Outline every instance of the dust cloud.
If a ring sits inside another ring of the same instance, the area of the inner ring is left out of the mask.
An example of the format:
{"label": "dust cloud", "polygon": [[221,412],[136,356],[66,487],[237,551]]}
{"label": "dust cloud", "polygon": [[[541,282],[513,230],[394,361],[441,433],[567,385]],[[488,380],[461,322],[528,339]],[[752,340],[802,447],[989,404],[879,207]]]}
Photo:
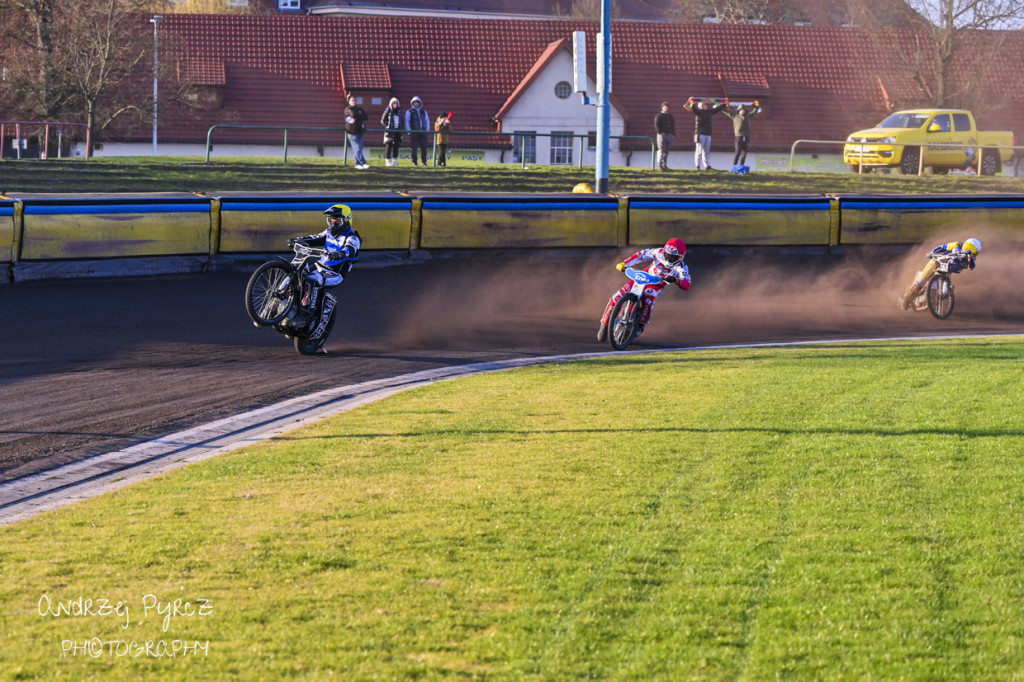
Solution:
{"label": "dust cloud", "polygon": [[[750,255],[738,250],[727,255],[708,255],[695,248],[688,255],[693,284],[688,292],[671,285],[662,292],[639,346],[685,346],[832,338],[836,336],[874,338],[899,335],[935,335],[953,333],[1024,332],[1024,306],[1019,269],[1024,249],[1019,237],[995,228],[975,228],[966,233],[941,234],[927,243],[910,246],[862,248],[828,256],[819,253]],[[613,266],[632,252],[628,249],[603,249],[586,252],[508,252],[502,256],[471,255],[435,260],[413,293],[406,295],[389,336],[396,345],[411,348],[434,347],[466,348],[591,342],[608,297],[627,281]],[[956,307],[948,321],[935,320],[929,313],[900,311],[895,301],[927,260],[926,255],[938,243],[963,240],[972,235],[982,240],[984,248],[976,269],[955,275]]]}

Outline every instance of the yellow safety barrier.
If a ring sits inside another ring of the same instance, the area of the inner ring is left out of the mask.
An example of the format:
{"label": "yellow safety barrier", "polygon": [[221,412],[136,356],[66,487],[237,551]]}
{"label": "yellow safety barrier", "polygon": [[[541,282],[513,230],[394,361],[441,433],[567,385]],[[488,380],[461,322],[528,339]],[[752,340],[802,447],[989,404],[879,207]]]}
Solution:
{"label": "yellow safety barrier", "polygon": [[412,198],[397,194],[352,193],[344,195],[340,194],[295,195],[235,194],[219,196],[218,235],[219,241],[218,254],[265,253],[282,251],[289,238],[321,232],[327,226],[323,211],[332,205],[340,203],[348,204],[353,210],[353,223],[363,240],[365,249],[382,250],[407,250],[410,246],[410,234],[412,223]]}
{"label": "yellow safety barrier", "polygon": [[88,259],[203,254],[208,253],[210,240],[210,203],[189,194],[166,194],[157,196],[77,197],[27,197],[20,198],[23,208],[19,261]]}
{"label": "yellow safety barrier", "polygon": [[4,197],[0,197],[0,264],[6,266],[13,262],[16,256],[15,249],[17,245],[15,226],[15,211],[16,201]]}
{"label": "yellow safety barrier", "polygon": [[567,195],[529,195],[422,196],[420,249],[539,248],[571,247],[613,247],[617,245],[619,203],[617,197],[571,194]]}
{"label": "yellow safety barrier", "polygon": [[987,196],[969,195],[895,196],[880,196],[837,197],[841,219],[841,243],[850,245],[920,243],[952,228],[963,229],[985,226],[1009,228],[1008,238],[1017,233],[1019,242],[1024,240],[1024,197],[997,195]]}
{"label": "yellow safety barrier", "polygon": [[629,197],[629,244],[636,245],[663,243],[669,238],[680,237],[691,244],[739,246],[829,246],[832,219],[830,198],[822,196],[703,196],[674,195]]}
{"label": "yellow safety barrier", "polygon": [[[714,246],[822,247],[921,243],[953,227],[1004,227],[1010,240],[1024,242],[1024,197],[999,195],[882,196],[719,196],[663,195],[621,197],[593,194],[510,195],[506,194],[408,196],[403,194],[362,192],[346,194],[230,194],[213,198],[192,194],[61,196],[48,194],[0,197],[0,263],[6,264],[10,280],[27,274],[77,276],[96,274],[120,274],[178,271],[209,267],[217,255],[281,253],[288,238],[321,232],[325,226],[323,210],[336,203],[349,203],[366,251],[399,251],[463,249],[640,247],[660,244],[677,235],[695,247]],[[124,263],[125,259],[148,261],[144,268]]]}

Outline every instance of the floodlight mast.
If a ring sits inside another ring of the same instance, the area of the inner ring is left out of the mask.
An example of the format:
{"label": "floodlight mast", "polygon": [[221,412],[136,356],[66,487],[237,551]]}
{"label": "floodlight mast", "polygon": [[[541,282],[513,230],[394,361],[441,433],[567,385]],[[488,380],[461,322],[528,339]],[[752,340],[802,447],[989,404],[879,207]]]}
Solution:
{"label": "floodlight mast", "polygon": [[158,55],[159,38],[158,30],[162,15],[156,14],[150,20],[154,27],[154,31],[153,35],[154,39],[153,74],[153,120],[152,139],[153,155],[158,155],[158,130],[157,119],[158,97],[158,66],[159,68]]}
{"label": "floodlight mast", "polygon": [[595,176],[596,183],[595,190],[599,193],[607,193],[609,188],[609,159],[610,125],[611,60],[612,38],[610,29],[611,7],[611,0],[602,0],[601,32],[598,36],[598,95],[597,154]]}
{"label": "floodlight mast", "polygon": [[[601,19],[601,30],[597,37],[597,97],[596,101],[597,113],[595,188],[596,193],[607,193],[609,188],[610,107],[609,102],[611,87],[611,51],[612,43],[610,26],[611,8],[611,0],[602,0]],[[583,104],[588,105],[594,103],[586,94],[586,48],[585,32],[577,31],[573,33],[574,77],[575,90],[582,94]]]}

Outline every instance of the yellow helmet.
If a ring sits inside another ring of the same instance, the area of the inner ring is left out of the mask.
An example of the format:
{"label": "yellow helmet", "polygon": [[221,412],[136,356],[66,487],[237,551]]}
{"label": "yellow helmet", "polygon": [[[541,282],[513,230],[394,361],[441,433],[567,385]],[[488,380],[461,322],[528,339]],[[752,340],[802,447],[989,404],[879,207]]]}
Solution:
{"label": "yellow helmet", "polygon": [[343,204],[337,204],[330,207],[323,212],[327,217],[327,223],[329,227],[336,228],[347,228],[351,226],[352,214],[351,208],[347,205]]}
{"label": "yellow helmet", "polygon": [[590,184],[586,183],[578,183],[573,189],[573,193],[594,193],[594,190]]}
{"label": "yellow helmet", "polygon": [[973,256],[977,256],[980,252],[982,247],[981,243],[978,239],[974,238],[968,238],[964,243],[961,250],[967,251],[973,255]]}

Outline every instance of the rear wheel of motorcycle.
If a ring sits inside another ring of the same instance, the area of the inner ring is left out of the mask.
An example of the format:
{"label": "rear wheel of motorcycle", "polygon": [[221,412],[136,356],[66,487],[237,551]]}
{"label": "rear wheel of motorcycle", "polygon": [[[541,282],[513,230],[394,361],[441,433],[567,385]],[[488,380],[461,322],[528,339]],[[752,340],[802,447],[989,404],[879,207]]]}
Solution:
{"label": "rear wheel of motorcycle", "polygon": [[642,308],[636,295],[631,293],[624,296],[615,304],[609,321],[608,340],[611,348],[618,351],[626,349],[635,338]]}
{"label": "rear wheel of motorcycle", "polygon": [[929,280],[927,287],[927,300],[929,309],[935,318],[940,319],[947,319],[953,311],[954,305],[953,287],[948,277],[943,275],[936,275]]}
{"label": "rear wheel of motorcycle", "polygon": [[250,278],[246,288],[246,310],[252,321],[261,326],[271,326],[283,320],[299,294],[299,289],[295,284],[294,277],[295,269],[291,264],[284,261],[270,261],[259,266]]}
{"label": "rear wheel of motorcycle", "polygon": [[302,355],[314,355],[319,351],[332,331],[337,315],[336,307],[332,312],[323,333],[315,339],[311,339],[308,335],[295,336],[294,341],[294,347],[297,352]]}

